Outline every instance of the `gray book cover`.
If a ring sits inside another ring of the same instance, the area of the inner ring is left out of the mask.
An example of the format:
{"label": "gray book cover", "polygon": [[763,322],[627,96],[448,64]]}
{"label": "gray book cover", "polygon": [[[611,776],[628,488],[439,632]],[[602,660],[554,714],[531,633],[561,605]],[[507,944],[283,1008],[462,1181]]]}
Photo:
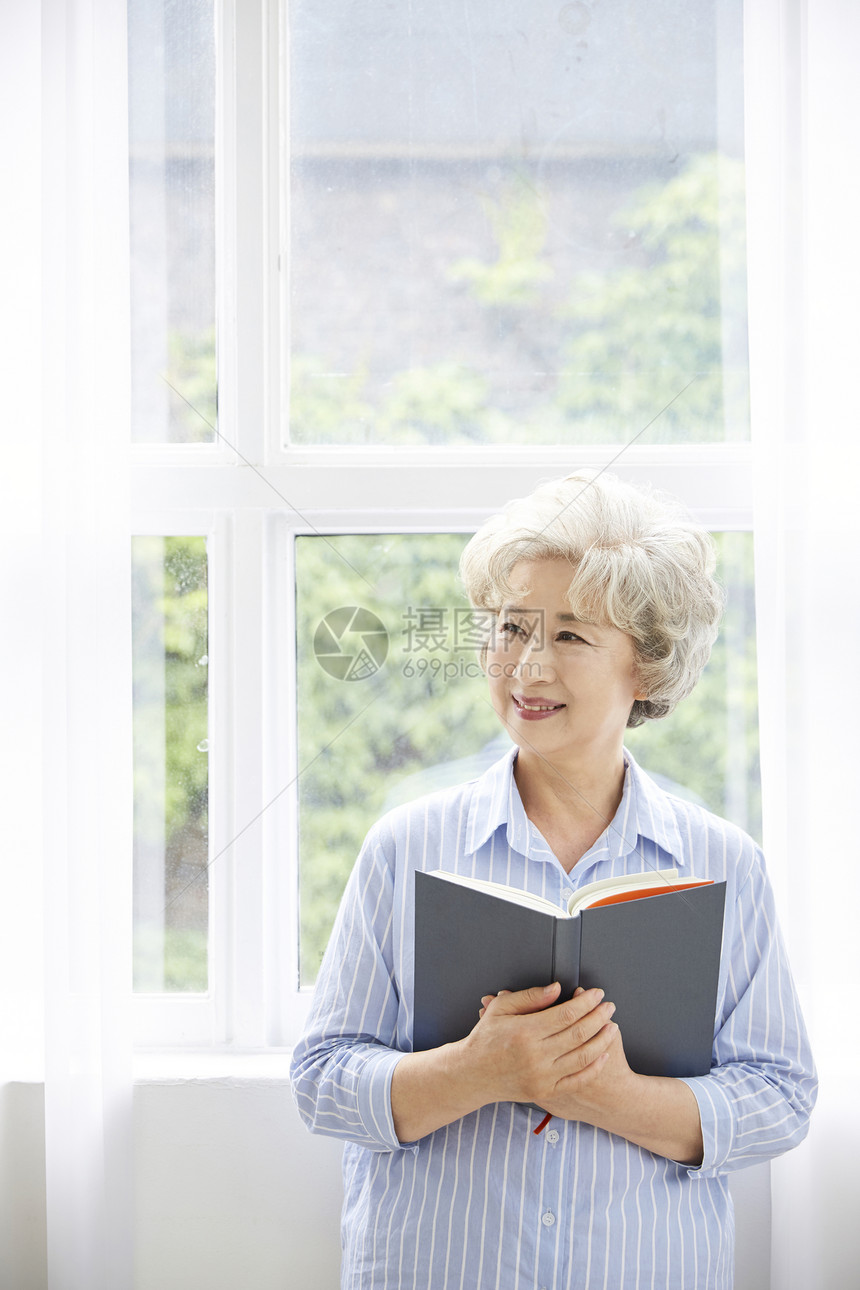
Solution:
{"label": "gray book cover", "polygon": [[465,1037],[478,1021],[482,996],[560,981],[564,1000],[578,987],[599,986],[616,1006],[615,1020],[620,1027],[630,1067],[642,1075],[692,1076],[706,1074],[711,1066],[725,896],[725,882],[678,891],[670,891],[583,911],[574,918],[526,908],[507,899],[450,882],[431,873],[415,874],[415,964],[413,1049],[425,1050]]}

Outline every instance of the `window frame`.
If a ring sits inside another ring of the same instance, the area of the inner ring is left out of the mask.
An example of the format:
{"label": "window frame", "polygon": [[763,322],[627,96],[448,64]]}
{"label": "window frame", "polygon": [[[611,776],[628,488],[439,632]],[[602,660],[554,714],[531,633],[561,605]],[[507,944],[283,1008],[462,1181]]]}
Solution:
{"label": "window frame", "polygon": [[265,0],[260,6],[217,0],[216,223],[219,432],[214,444],[134,444],[131,453],[131,497],[134,534],[204,535],[209,553],[210,924],[208,993],[139,995],[134,1000],[137,1044],[142,1049],[229,1049],[246,1052],[279,1051],[293,1043],[307,1014],[311,992],[299,990],[296,698],[294,537],[305,533],[470,532],[511,497],[524,494],[541,481],[579,467],[610,468],[631,482],[648,482],[681,498],[697,519],[713,530],[753,529],[753,449],[748,441],[701,445],[515,446],[404,448],[283,446],[281,434],[287,412],[288,265],[286,107],[287,0]]}

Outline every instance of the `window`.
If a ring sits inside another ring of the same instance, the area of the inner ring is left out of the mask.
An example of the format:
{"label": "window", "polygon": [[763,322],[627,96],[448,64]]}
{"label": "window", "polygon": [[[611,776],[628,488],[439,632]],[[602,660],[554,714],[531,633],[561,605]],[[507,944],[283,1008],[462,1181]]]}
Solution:
{"label": "window", "polygon": [[471,6],[448,0],[421,6],[361,5],[335,0],[294,0],[290,7],[291,402],[287,432],[291,443],[499,444],[623,443],[649,422],[651,444],[747,439],[741,6],[656,0],[645,12],[617,4],[501,3]]}
{"label": "window", "polygon": [[184,26],[161,0],[130,0],[136,436],[134,476],[139,679],[138,980],[141,1042],[259,1047],[288,1045],[298,1027],[345,876],[367,827],[388,804],[485,763],[503,740],[475,675],[467,611],[453,576],[465,536],[507,499],[577,466],[607,467],[678,494],[717,535],[730,604],[722,640],[700,689],[671,719],[631,733],[631,745],[646,766],[755,832],[759,829],[746,340],[741,5],[663,0],[650,8],[647,33],[620,4],[395,6],[302,0],[253,8],[228,0],[184,6]]}
{"label": "window", "polygon": [[135,933],[134,981],[137,992],[206,991],[208,982],[207,942],[208,922],[208,608],[206,543],[203,537],[152,537],[136,537],[132,547],[135,810]]}
{"label": "window", "polygon": [[129,133],[132,299],[132,351],[133,437],[136,442],[212,443],[216,413],[215,362],[215,85],[214,8],[212,0],[192,0],[179,6],[160,0],[129,0]]}

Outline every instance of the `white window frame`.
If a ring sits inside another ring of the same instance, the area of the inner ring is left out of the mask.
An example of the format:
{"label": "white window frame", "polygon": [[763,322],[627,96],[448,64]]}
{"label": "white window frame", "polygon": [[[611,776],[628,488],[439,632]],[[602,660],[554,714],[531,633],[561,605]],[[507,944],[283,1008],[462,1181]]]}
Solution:
{"label": "white window frame", "polygon": [[[210,554],[209,735],[210,752],[209,991],[204,995],[139,995],[135,1000],[137,1042],[140,1047],[277,1052],[293,1042],[307,1013],[310,992],[298,990],[296,673],[294,595],[294,537],[300,533],[471,531],[510,497],[524,494],[542,480],[582,466],[609,467],[631,481],[649,482],[680,497],[700,522],[715,530],[752,530],[754,457],[749,442],[693,446],[418,448],[283,447],[280,438],[288,407],[286,369],[288,242],[285,159],[287,0],[265,0],[258,6],[222,0],[217,12],[217,208],[219,428],[224,437],[211,444],[136,445],[132,453],[132,513],[135,534],[203,534]],[[767,19],[756,26],[757,40],[766,31]]]}

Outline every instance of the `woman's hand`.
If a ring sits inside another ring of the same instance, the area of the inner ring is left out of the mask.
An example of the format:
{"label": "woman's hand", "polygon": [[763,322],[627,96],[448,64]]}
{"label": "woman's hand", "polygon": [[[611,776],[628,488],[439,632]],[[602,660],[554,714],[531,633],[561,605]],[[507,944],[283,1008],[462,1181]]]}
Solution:
{"label": "woman's hand", "polygon": [[[668,1158],[694,1167],[702,1163],[703,1143],[698,1105],[690,1087],[678,1079],[640,1075],[632,1071],[625,1056],[621,1031],[611,1017],[615,1006],[602,1000],[602,990],[577,991],[571,1001],[548,1006],[540,1016],[549,1026],[548,1035],[529,1051],[533,1054],[545,1054],[560,1044],[561,1052],[548,1067],[532,1069],[528,1078],[536,1077],[535,1092],[521,1100],[533,1101],[558,1118],[578,1120],[606,1130]],[[528,1017],[531,1029],[528,1040],[538,1039],[530,1013],[539,990],[487,997],[478,1025],[468,1038],[473,1039],[487,1019],[501,1023],[505,1018]]]}
{"label": "woman's hand", "polygon": [[[485,1085],[493,1091],[492,1101],[508,1100],[534,1102],[554,1114],[570,1119],[580,1118],[578,1095],[587,1092],[608,1062],[619,1030],[611,1020],[615,1004],[604,1000],[602,989],[577,990],[573,998],[559,1003],[560,986],[556,982],[548,987],[484,997],[478,1024],[464,1042]],[[619,1077],[626,1065],[622,1052],[616,1063]]]}
{"label": "woman's hand", "polygon": [[413,1141],[489,1103],[506,1101],[533,1102],[560,1119],[578,1120],[603,1129],[665,1157],[694,1167],[702,1161],[703,1145],[698,1105],[690,1087],[678,1079],[638,1075],[627,1064],[620,1030],[612,1018],[614,1006],[599,989],[577,990],[572,999],[558,1003],[560,985],[484,997],[477,1025],[464,1040],[425,1052],[405,1054],[393,1071],[391,1096],[395,1126],[400,1142]]}
{"label": "woman's hand", "polygon": [[574,998],[558,1005],[559,983],[485,999],[477,1025],[465,1039],[431,1050],[404,1054],[393,1071],[391,1101],[395,1129],[401,1142],[413,1141],[488,1104],[507,1101],[535,1102],[558,1115],[573,1118],[574,1105],[562,1101],[562,1082],[593,1067],[598,1070],[616,1033],[610,1019],[613,1006],[602,1002],[602,990],[578,991]]}

